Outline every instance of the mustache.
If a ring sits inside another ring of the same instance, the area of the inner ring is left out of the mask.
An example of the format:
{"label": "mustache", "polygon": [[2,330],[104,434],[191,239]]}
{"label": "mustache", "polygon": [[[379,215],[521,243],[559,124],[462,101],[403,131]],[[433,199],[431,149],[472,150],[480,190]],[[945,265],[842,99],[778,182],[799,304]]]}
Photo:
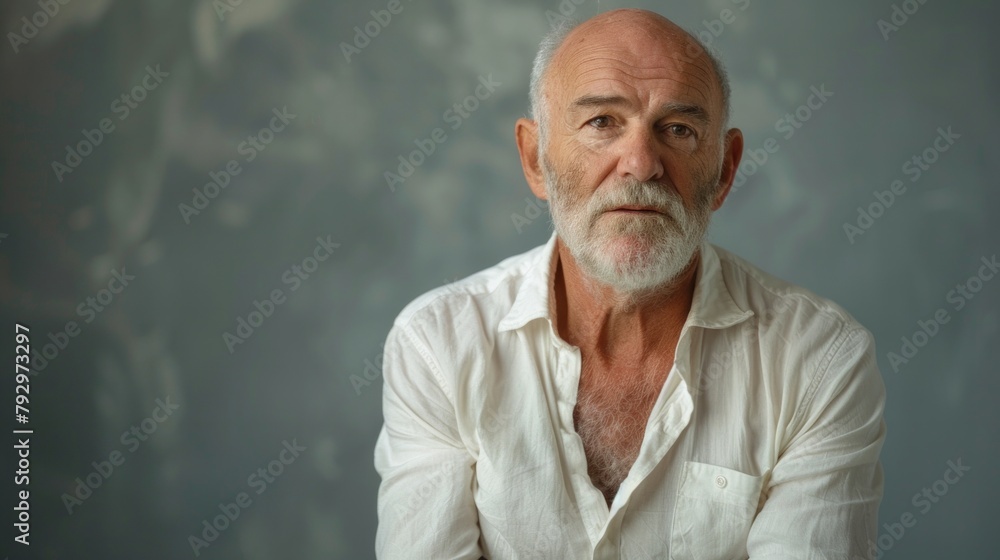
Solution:
{"label": "mustache", "polygon": [[595,215],[624,206],[639,206],[653,209],[672,218],[677,212],[684,212],[683,202],[676,190],[669,186],[651,182],[627,181],[611,189],[595,192],[590,205],[591,214]]}

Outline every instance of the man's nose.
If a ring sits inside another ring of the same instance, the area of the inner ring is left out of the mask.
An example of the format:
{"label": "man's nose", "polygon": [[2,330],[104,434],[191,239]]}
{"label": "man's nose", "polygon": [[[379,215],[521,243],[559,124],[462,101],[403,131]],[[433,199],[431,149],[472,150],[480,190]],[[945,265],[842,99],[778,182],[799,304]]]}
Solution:
{"label": "man's nose", "polygon": [[624,139],[620,146],[621,151],[618,164],[618,174],[623,177],[631,176],[640,182],[655,181],[661,178],[664,173],[663,156],[660,144],[653,131],[649,130],[635,130]]}

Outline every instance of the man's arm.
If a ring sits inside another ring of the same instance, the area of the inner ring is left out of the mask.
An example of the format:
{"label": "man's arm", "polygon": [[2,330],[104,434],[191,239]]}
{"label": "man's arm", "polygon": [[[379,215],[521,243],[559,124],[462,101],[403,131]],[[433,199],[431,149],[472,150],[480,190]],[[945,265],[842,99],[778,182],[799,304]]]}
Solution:
{"label": "man's arm", "polygon": [[478,515],[473,496],[474,462],[459,435],[452,391],[428,346],[397,324],[389,333],[385,347],[383,365],[383,407],[384,423],[375,447],[375,467],[382,479],[378,495],[378,526],[376,540],[376,554],[379,559],[480,559]]}
{"label": "man's arm", "polygon": [[830,349],[829,363],[817,379],[812,379],[801,409],[789,426],[793,430],[771,473],[765,504],[756,518],[749,534],[747,548],[751,560],[807,560],[814,559],[863,560],[871,558],[877,538],[877,513],[883,490],[883,473],[878,458],[885,436],[883,414],[885,390],[876,362],[872,337],[866,330],[853,330],[842,334]]}

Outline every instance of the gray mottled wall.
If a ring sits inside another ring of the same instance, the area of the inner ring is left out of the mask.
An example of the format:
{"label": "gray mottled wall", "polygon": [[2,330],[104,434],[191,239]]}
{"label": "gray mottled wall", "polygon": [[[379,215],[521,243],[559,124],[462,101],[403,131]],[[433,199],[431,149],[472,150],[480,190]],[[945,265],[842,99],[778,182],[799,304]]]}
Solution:
{"label": "gray mottled wall", "polygon": [[[387,24],[369,23],[387,1],[251,0],[220,2],[185,0],[70,0],[49,18],[35,2],[6,2],[0,12],[7,43],[2,46],[2,191],[0,211],[0,345],[8,365],[14,358],[14,323],[30,326],[34,373],[30,378],[30,548],[8,541],[11,558],[194,558],[189,537],[242,493],[247,507],[197,557],[237,559],[372,557],[376,522],[372,449],[381,422],[380,345],[396,313],[417,294],[544,242],[549,232],[548,217],[531,204],[512,142],[513,121],[526,112],[529,65],[538,41],[560,10],[581,18],[627,4],[607,1],[404,1]],[[701,2],[639,2],[710,38],[731,71],[735,123],[747,136],[745,175],[713,222],[712,239],[764,268],[841,303],[875,333],[887,389],[886,491],[881,517],[884,559],[994,558],[998,457],[997,356],[1000,280],[971,280],[1000,248],[997,183],[997,6],[966,1],[891,2],[716,0]],[[441,141],[401,184],[384,176],[437,127]],[[452,107],[474,93],[481,79],[496,82],[488,96],[462,117]],[[951,460],[972,468],[952,486],[940,481]],[[904,337],[917,343],[904,364],[888,354],[904,352]],[[15,456],[4,452],[3,478],[11,481]],[[896,188],[891,204],[881,207],[874,193]],[[807,109],[813,87],[833,93]],[[4,503],[8,528],[14,500],[10,481]],[[14,376],[9,374],[2,398],[12,407]],[[367,26],[378,35],[364,42],[353,29]],[[978,291],[969,299],[953,291],[960,283]],[[937,144],[939,128],[958,136]],[[922,320],[933,336],[915,335]],[[798,129],[784,119],[798,110]],[[934,500],[915,498],[927,487]]]}

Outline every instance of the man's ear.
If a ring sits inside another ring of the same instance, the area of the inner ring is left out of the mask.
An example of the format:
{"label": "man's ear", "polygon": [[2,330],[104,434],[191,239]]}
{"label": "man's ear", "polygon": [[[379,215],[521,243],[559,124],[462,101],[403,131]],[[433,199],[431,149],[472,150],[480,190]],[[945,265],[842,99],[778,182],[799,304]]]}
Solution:
{"label": "man's ear", "polygon": [[742,157],[744,144],[743,136],[740,129],[734,128],[727,131],[724,143],[724,149],[722,169],[718,187],[718,192],[712,204],[712,210],[714,211],[720,208],[730,192]]}
{"label": "man's ear", "polygon": [[539,199],[547,200],[547,194],[539,154],[539,145],[538,122],[521,117],[515,124],[515,138],[523,171],[527,182],[531,190]]}

